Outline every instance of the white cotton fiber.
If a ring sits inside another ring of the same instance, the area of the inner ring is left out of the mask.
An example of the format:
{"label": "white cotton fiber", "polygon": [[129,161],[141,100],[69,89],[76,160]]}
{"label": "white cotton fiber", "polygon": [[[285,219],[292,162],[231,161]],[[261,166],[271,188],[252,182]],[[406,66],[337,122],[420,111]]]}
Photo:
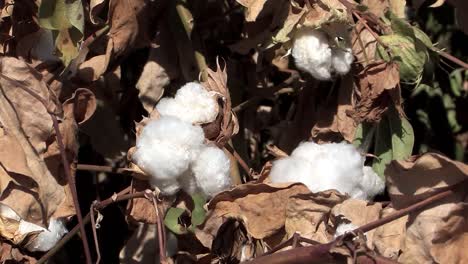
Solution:
{"label": "white cotton fiber", "polygon": [[354,58],[349,47],[339,47],[335,45],[330,45],[330,40],[328,35],[323,30],[319,29],[303,28],[295,34],[292,50],[292,54],[297,68],[301,70],[309,73],[315,78],[319,80],[330,80],[335,73],[343,75],[349,72]]}
{"label": "white cotton fiber", "polygon": [[29,251],[47,251],[54,247],[57,242],[62,238],[62,236],[68,232],[62,220],[52,218],[49,222],[49,227],[46,229],[42,227],[26,221],[22,220],[21,219],[18,231],[21,234],[26,234],[32,232],[40,232],[35,238],[29,241],[26,247]]}
{"label": "white cotton fiber", "polygon": [[270,180],[275,183],[286,182],[302,182],[313,192],[318,192],[333,189],[337,190],[342,193],[346,193],[353,198],[362,199],[370,199],[384,190],[384,182],[368,167],[364,167],[364,158],[353,145],[344,142],[340,143],[332,143],[320,145],[312,142],[303,142],[293,151],[290,157],[281,159],[274,162],[270,174]]}
{"label": "white cotton fiber", "polygon": [[193,163],[192,168],[197,184],[200,189],[206,196],[211,197],[217,193],[227,189],[231,186],[231,181],[229,173],[230,169],[230,160],[223,151],[215,147],[208,146],[208,147],[203,148]]}
{"label": "white cotton fiber", "polygon": [[180,120],[174,117],[162,116],[160,119],[149,122],[143,129],[136,143],[136,151],[133,155],[133,160],[140,168],[151,176],[153,182],[162,181],[167,182],[176,180],[181,175],[188,170],[189,166],[194,154],[194,150],[201,148],[203,144],[204,136],[203,130],[199,127]]}
{"label": "white cotton fiber", "polygon": [[315,78],[319,80],[329,80],[332,75],[331,63],[332,57],[332,52],[326,34],[321,31],[317,30],[303,29],[296,34],[293,45],[292,51],[292,55],[295,61],[295,63],[298,69],[308,72]]}
{"label": "white cotton fiber", "polygon": [[343,75],[349,72],[351,67],[351,63],[353,62],[354,58],[352,54],[351,48],[339,49],[341,48],[336,48],[333,52],[332,60],[332,64],[335,71],[339,74]]}
{"label": "white cotton fiber", "polygon": [[162,116],[174,116],[184,121],[196,124],[202,124],[211,122],[215,120],[218,114],[218,105],[215,99],[210,92],[207,91],[201,84],[194,82],[190,82],[181,87],[177,92],[174,98],[164,98],[157,104],[156,108]]}
{"label": "white cotton fiber", "polygon": [[336,230],[335,233],[334,238],[336,238],[342,235],[343,235],[348,232],[352,231],[357,228],[358,228],[357,226],[351,223],[342,223],[338,225]]}

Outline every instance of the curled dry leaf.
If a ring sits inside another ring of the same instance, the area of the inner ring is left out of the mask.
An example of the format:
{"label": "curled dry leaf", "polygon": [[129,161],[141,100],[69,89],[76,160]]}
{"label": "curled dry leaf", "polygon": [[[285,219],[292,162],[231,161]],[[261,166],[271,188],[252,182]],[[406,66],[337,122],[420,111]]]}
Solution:
{"label": "curled dry leaf", "polygon": [[[2,195],[0,199],[0,204],[5,208],[0,215],[2,222],[0,229],[1,235],[17,243],[21,242],[26,234],[11,232],[17,230],[21,219],[42,226],[48,226],[48,221],[51,217],[56,218],[70,217],[75,213],[67,181],[65,177],[55,133],[49,112],[60,112],[56,102],[56,97],[48,88],[40,74],[21,61],[14,58],[4,57],[0,59],[0,71],[3,76],[0,79],[0,118],[2,126],[0,140],[1,150],[0,159],[1,166],[0,175],[0,186]],[[78,89],[73,97],[64,104],[59,126],[63,139],[68,159],[72,160],[76,158],[77,148],[76,138],[77,122],[84,122],[94,111],[93,94],[85,89]],[[47,110],[41,102],[23,89],[29,89],[42,98],[47,104]],[[73,168],[65,168],[70,170],[74,173]]]}
{"label": "curled dry leaf", "polygon": [[383,113],[385,113],[390,105],[394,105],[398,112],[403,116],[403,111],[401,107],[401,101],[402,103],[399,81],[399,69],[397,64],[389,62],[378,61],[378,62],[370,63],[357,75],[355,81],[358,91],[358,93],[355,104],[355,109],[351,113],[352,116],[357,123],[366,122],[379,122]]}
{"label": "curled dry leaf", "polygon": [[233,136],[237,134],[239,130],[239,126],[237,118],[232,110],[232,104],[228,87],[227,86],[227,77],[226,68],[222,69],[217,60],[217,68],[215,72],[207,67],[207,80],[201,84],[209,91],[214,92],[219,103],[220,109],[217,119],[213,122],[203,126],[206,137],[221,146],[225,145],[231,138]]}
{"label": "curled dry leaf", "polygon": [[[397,260],[404,246],[406,233],[406,224],[408,220],[408,216],[405,216],[386,224],[379,227],[375,230],[373,238],[373,246],[376,252],[380,254],[385,257],[395,260]],[[396,211],[393,207],[385,207],[380,213],[381,218],[386,216]]]}
{"label": "curled dry leaf", "polygon": [[248,183],[237,187],[229,191],[223,192],[212,199],[208,205],[208,209],[212,211],[211,217],[220,217],[237,219],[243,223],[249,235],[256,239],[262,239],[273,235],[279,231],[284,227],[287,214],[287,207],[291,198],[298,194],[307,194],[311,192],[302,184],[278,184],[272,185],[260,183],[256,184]]}
{"label": "curled dry leaf", "polygon": [[297,233],[303,237],[322,243],[327,243],[333,239],[333,235],[328,225],[328,217],[333,207],[340,203],[342,203],[347,197],[335,191],[332,190],[318,193],[298,194],[290,197],[287,206],[285,225],[285,228],[288,238]]}
{"label": "curled dry leaf", "polygon": [[[405,263],[420,263],[424,262],[447,263],[464,263],[468,261],[468,255],[464,247],[468,241],[468,226],[465,218],[468,213],[466,209],[467,198],[464,187],[459,189],[452,195],[421,212],[410,213],[407,226],[405,243],[402,254],[398,260]],[[468,166],[460,162],[454,161],[436,153],[429,153],[419,156],[414,156],[404,161],[395,161],[390,164],[385,171],[388,189],[395,210],[405,207],[412,203],[426,198],[438,190],[448,188],[466,180],[468,176]]]}
{"label": "curled dry leaf", "polygon": [[138,96],[143,106],[148,113],[151,113],[156,104],[163,95],[165,87],[170,83],[171,79],[175,79],[177,77],[178,73],[177,65],[174,65],[174,58],[177,54],[172,43],[173,43],[170,35],[169,26],[162,26],[160,30],[153,41],[149,54],[148,59],[138,80],[136,87],[139,91],[139,95]]}
{"label": "curled dry leaf", "polygon": [[267,1],[268,0],[237,0],[237,2],[246,8],[245,15],[245,17],[246,21],[251,22],[255,21],[260,13],[261,12],[262,12],[264,6]]}
{"label": "curled dry leaf", "polygon": [[334,101],[319,109],[318,115],[318,119],[311,132],[312,138],[317,142],[321,142],[340,141],[338,140],[333,140],[339,133],[347,142],[352,142],[354,138],[357,125],[353,118],[348,114],[354,109],[352,101],[353,92],[352,77],[348,75],[343,77],[338,93],[337,101]]}
{"label": "curled dry leaf", "polygon": [[[330,211],[334,219],[335,227],[342,223],[351,223],[356,226],[361,226],[376,220],[380,218],[380,212],[383,206],[379,203],[370,203],[366,201],[362,200],[354,199],[349,199],[337,205]],[[372,249],[373,247],[373,243],[375,230],[372,230],[368,232],[367,231],[366,236],[367,246]]]}

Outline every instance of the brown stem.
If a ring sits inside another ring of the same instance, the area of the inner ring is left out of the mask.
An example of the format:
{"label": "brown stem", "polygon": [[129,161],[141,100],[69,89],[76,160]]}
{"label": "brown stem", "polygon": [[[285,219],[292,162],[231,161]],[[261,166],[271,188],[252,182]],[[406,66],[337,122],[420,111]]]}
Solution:
{"label": "brown stem", "polygon": [[71,169],[70,164],[66,156],[65,147],[63,143],[62,135],[59,128],[59,124],[55,113],[48,108],[47,101],[35,92],[31,90],[27,87],[21,83],[2,74],[0,74],[1,77],[11,82],[16,86],[25,91],[39,101],[47,110],[52,120],[53,125],[56,136],[58,147],[59,145],[60,154],[66,177],[68,181],[72,197],[82,236],[82,240],[86,261],[86,263],[91,264],[92,262],[91,256],[84,225],[79,203],[78,198],[75,181],[74,177],[71,175],[70,170]]}
{"label": "brown stem", "polygon": [[95,263],[98,264],[100,263],[101,257],[99,243],[97,235],[96,224],[94,218],[94,212],[95,208],[94,207],[95,203],[93,203],[90,208],[90,212],[89,213],[91,222],[91,226],[93,235],[97,258]]}
{"label": "brown stem", "polygon": [[233,147],[228,144],[227,143],[224,147],[225,149],[235,157],[237,161],[241,166],[248,176],[252,175],[251,174],[251,170],[249,166],[247,164],[242,158],[236,151]]}
{"label": "brown stem", "polygon": [[464,62],[450,54],[444,51],[433,48],[433,50],[443,57],[451,61],[464,68],[464,69],[468,69],[468,64]]}

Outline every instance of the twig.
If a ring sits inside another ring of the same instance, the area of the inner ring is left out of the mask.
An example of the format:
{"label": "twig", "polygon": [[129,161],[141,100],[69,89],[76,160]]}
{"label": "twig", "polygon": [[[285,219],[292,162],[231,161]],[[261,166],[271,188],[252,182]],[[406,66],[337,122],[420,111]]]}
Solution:
{"label": "twig", "polygon": [[125,168],[119,168],[108,166],[99,165],[83,164],[77,164],[76,167],[77,170],[88,171],[103,172],[110,173],[114,173],[128,175],[132,176],[132,172]]}
{"label": "twig", "polygon": [[70,174],[70,165],[66,155],[62,137],[59,127],[59,124],[55,112],[51,111],[48,107],[47,101],[35,92],[31,90],[23,84],[2,74],[0,74],[1,77],[11,82],[16,86],[25,91],[39,101],[47,110],[52,120],[53,125],[56,135],[57,142],[59,147],[61,159],[71,192],[74,205],[82,236],[82,240],[86,261],[86,263],[91,264],[92,262],[89,246],[87,239],[84,225],[77,194],[76,185],[74,177]]}
{"label": "twig", "polygon": [[146,191],[146,195],[147,199],[152,200],[153,205],[155,210],[157,220],[156,225],[158,233],[159,252],[160,258],[160,262],[163,263],[166,261],[166,236],[164,224],[163,225],[164,220],[162,215],[159,211],[159,209],[156,198],[152,192],[150,192]]}
{"label": "twig", "polygon": [[450,54],[444,51],[433,48],[432,50],[436,52],[443,57],[451,61],[464,68],[464,69],[468,69],[468,64],[464,62]]}
{"label": "twig", "polygon": [[98,264],[100,263],[101,257],[99,243],[97,235],[97,229],[96,224],[94,219],[94,215],[95,205],[97,202],[98,201],[94,201],[91,206],[90,209],[89,216],[90,214],[91,225],[94,241],[97,258],[95,263]]}
{"label": "twig", "polygon": [[241,166],[243,169],[247,174],[250,177],[252,170],[242,158],[231,145],[227,144],[224,147],[225,149],[235,157],[237,161]]}

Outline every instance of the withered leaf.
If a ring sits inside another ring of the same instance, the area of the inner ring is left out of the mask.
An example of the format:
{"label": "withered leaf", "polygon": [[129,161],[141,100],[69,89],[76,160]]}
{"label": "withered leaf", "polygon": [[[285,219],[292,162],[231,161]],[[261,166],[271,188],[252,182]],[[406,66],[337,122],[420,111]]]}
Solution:
{"label": "withered leaf", "polygon": [[355,109],[351,112],[352,116],[357,123],[366,122],[376,122],[380,121],[382,114],[385,113],[390,105],[394,105],[397,110],[400,114],[404,114],[401,107],[401,95],[399,83],[399,72],[398,65],[394,63],[379,61],[380,62],[369,63],[356,77],[355,82],[357,87],[358,93],[355,104]]}
{"label": "withered leaf", "polygon": [[335,191],[331,190],[326,192],[303,194],[298,194],[290,197],[287,207],[285,226],[286,234],[290,237],[297,233],[303,237],[322,243],[326,243],[333,239],[333,235],[328,226],[328,217],[333,207],[338,204],[343,202],[347,197]]}
{"label": "withered leaf", "polygon": [[262,10],[267,0],[236,0],[238,3],[245,7],[246,7],[245,16],[246,21],[251,22],[255,21]]}
{"label": "withered leaf", "polygon": [[312,138],[317,142],[329,142],[337,134],[341,134],[342,137],[349,142],[353,141],[356,129],[356,124],[353,118],[348,114],[353,110],[352,101],[353,90],[352,79],[351,75],[347,75],[342,78],[338,93],[338,99],[319,109],[318,115],[318,119],[311,132]]}
{"label": "withered leaf", "polygon": [[54,136],[50,116],[45,107],[35,98],[21,88],[17,84],[27,87],[46,100],[50,109],[55,110],[53,96],[41,79],[41,75],[30,68],[23,62],[14,58],[2,57],[0,61],[0,73],[20,83],[9,82],[4,78],[0,78],[0,118],[3,126],[0,141],[2,146],[1,150],[10,152],[0,155],[0,162],[2,166],[0,179],[2,179],[1,190],[2,195],[0,199],[2,203],[13,209],[22,219],[43,226],[47,226],[47,222],[50,217],[66,217],[74,214],[74,210],[70,203],[70,198],[68,194],[68,186],[64,179],[50,171],[45,160],[49,145],[47,145],[48,140]]}
{"label": "withered leaf", "polygon": [[[406,232],[406,224],[408,220],[408,216],[405,216],[386,224],[379,227],[375,230],[373,238],[373,246],[378,253],[385,257],[395,260],[397,260],[403,247],[404,247]],[[385,207],[380,213],[380,217],[384,217],[396,211],[393,207]]]}
{"label": "withered leaf", "polygon": [[[467,197],[463,187],[452,195],[428,208],[423,211],[410,213],[407,227],[405,244],[402,255],[397,259],[401,262],[408,263],[435,262],[440,263],[463,263],[468,261],[468,255],[464,248],[468,240],[468,225],[466,221],[467,212],[466,207]],[[414,156],[404,161],[394,161],[386,168],[387,185],[393,206],[397,209],[405,207],[412,203],[426,198],[441,188],[447,188],[467,179],[468,175],[468,165],[447,158],[441,155],[433,153],[427,153],[420,156]]]}
{"label": "withered leaf", "polygon": [[301,184],[256,184],[249,183],[238,186],[230,191],[222,192],[212,199],[208,205],[208,209],[213,211],[211,216],[221,216],[240,220],[246,228],[248,234],[257,239],[261,239],[273,235],[284,227],[285,223],[288,203],[292,197],[298,194],[305,194],[310,193],[307,187]]}

